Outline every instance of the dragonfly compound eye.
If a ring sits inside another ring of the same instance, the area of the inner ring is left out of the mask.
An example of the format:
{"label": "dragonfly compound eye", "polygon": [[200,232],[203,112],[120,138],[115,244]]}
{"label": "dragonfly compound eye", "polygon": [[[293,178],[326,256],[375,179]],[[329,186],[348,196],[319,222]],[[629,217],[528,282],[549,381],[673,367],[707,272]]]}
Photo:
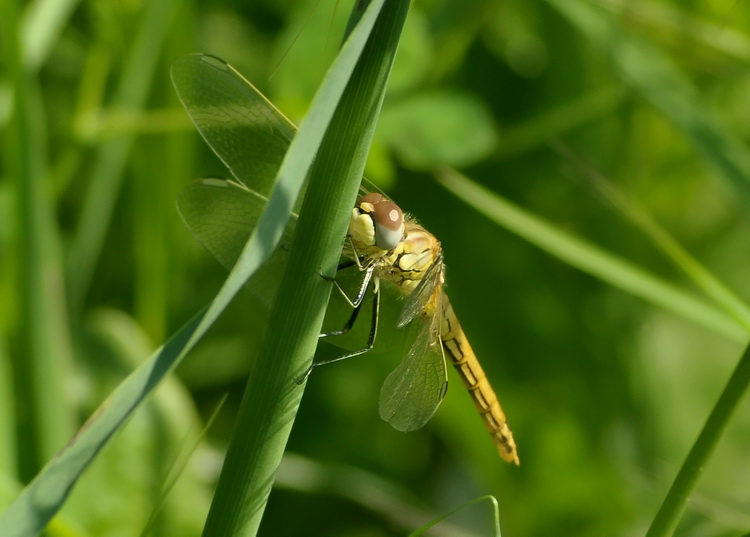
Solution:
{"label": "dragonfly compound eye", "polygon": [[[367,240],[361,241],[367,244],[373,245],[382,250],[391,250],[403,239],[404,231],[404,222],[402,210],[394,203],[378,193],[369,193],[359,198],[353,217],[353,221],[359,220],[358,226],[362,231],[366,230]],[[361,218],[367,221],[362,223]]]}
{"label": "dragonfly compound eye", "polygon": [[396,204],[391,201],[385,199],[374,205],[373,220],[375,225],[376,239],[376,243],[378,247],[384,250],[389,250],[393,248],[402,240],[404,232],[403,214],[400,208]]}

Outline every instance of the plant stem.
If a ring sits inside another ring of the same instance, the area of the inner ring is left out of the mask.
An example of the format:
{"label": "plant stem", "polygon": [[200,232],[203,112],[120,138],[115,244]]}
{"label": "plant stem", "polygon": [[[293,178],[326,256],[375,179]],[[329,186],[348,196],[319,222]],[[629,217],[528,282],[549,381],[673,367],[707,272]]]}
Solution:
{"label": "plant stem", "polygon": [[696,485],[699,477],[725,429],[750,384],[750,345],[743,354],[731,377],[682,466],[653,521],[646,535],[648,537],[667,537],[673,534],[687,505],[688,500]]}
{"label": "plant stem", "polygon": [[249,378],[226,459],[204,531],[204,536],[253,535],[257,533],[276,472],[285,448],[304,388],[294,382],[309,368],[316,347],[331,287],[319,274],[333,274],[338,263],[350,211],[359,186],[376,118],[381,106],[387,78],[409,4],[402,0],[390,0],[385,3],[328,128],[311,173],[310,183],[296,228],[296,234],[258,359]]}

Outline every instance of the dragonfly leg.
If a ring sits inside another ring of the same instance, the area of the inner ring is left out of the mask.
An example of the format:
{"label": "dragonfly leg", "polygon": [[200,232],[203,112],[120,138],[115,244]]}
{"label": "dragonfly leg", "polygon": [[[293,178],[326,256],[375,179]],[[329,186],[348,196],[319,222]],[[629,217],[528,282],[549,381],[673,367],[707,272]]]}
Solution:
{"label": "dragonfly leg", "polygon": [[[351,300],[345,292],[334,279],[332,282],[353,309],[351,316],[342,329],[330,332],[320,334],[319,337],[325,337],[343,335],[349,332],[355,323],[360,311],[367,289],[372,278],[374,267],[367,268],[359,290],[354,300]],[[374,303],[376,299],[379,289],[379,285],[376,280],[374,287]],[[379,307],[375,303],[373,307]],[[353,266],[351,264],[347,266]]]}
{"label": "dragonfly leg", "polygon": [[[359,306],[364,298],[375,267],[373,263],[362,263],[358,255],[354,259],[345,261],[339,264],[337,268],[337,273],[342,270],[349,268],[356,265],[360,271],[365,273],[359,290],[355,298],[351,299],[343,288],[339,284],[336,279],[326,275],[320,274],[322,278],[333,283],[337,290],[350,306],[356,310]],[[353,314],[353,317],[348,324],[349,328],[342,332],[331,333],[326,335],[337,335],[345,333],[350,329],[354,319],[356,319],[356,314]],[[356,252],[353,245],[350,247]],[[323,334],[321,337],[325,337]]]}
{"label": "dragonfly leg", "polygon": [[326,337],[343,335],[348,333],[354,325],[359,314],[361,310],[362,302],[354,307],[350,316],[347,322],[341,329],[333,331],[319,334],[319,338],[324,338]]}
{"label": "dragonfly leg", "polygon": [[344,290],[335,279],[331,280],[333,284],[349,305],[356,310],[361,304],[366,294],[367,288],[372,278],[374,267],[374,265],[364,269],[365,274],[359,289],[354,299],[350,298]]}
{"label": "dragonfly leg", "polygon": [[[364,354],[368,352],[373,348],[377,333],[379,313],[379,306],[380,298],[378,281],[376,280],[373,291],[373,297],[372,320],[370,331],[367,342],[366,347],[343,355],[332,359],[312,363],[304,374],[294,380],[297,384],[301,384],[305,382],[312,372],[315,367],[329,364]],[[321,335],[320,337],[343,334],[349,331],[353,325],[356,318],[361,307],[361,300],[360,303],[355,309],[346,326],[342,330]]]}

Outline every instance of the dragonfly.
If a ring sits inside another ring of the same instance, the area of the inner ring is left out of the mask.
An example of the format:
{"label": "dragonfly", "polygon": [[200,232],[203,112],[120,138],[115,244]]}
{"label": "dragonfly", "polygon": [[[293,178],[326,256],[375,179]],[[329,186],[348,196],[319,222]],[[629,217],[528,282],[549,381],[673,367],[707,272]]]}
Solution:
{"label": "dragonfly", "polygon": [[[445,395],[447,387],[446,358],[454,365],[502,459],[518,466],[519,460],[515,443],[504,412],[455,314],[444,288],[445,274],[442,248],[438,240],[364,178],[361,195],[352,211],[342,267],[355,265],[362,275],[360,287],[354,299],[350,299],[334,278],[334,283],[354,309],[344,329],[323,335],[339,335],[348,331],[355,320],[369,288],[374,296],[372,325],[366,347],[338,358],[353,356],[371,350],[376,336],[381,282],[394,289],[405,298],[396,324],[413,332],[403,360],[386,379],[381,389],[379,408],[381,417],[399,431],[416,431],[431,419]],[[176,60],[171,69],[172,79],[180,99],[200,134],[233,175],[233,179],[206,178],[187,186],[177,199],[178,210],[190,230],[199,242],[226,267],[231,269],[265,208],[279,166],[297,128],[240,73],[219,58],[203,54],[192,54]],[[294,229],[295,219],[291,218],[278,249],[248,283],[265,304],[271,303]]]}

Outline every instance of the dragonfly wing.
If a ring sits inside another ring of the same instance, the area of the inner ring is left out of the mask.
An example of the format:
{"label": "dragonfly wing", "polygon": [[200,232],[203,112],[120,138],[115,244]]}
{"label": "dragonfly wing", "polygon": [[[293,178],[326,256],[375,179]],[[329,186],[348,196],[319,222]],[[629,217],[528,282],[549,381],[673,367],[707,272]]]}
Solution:
{"label": "dragonfly wing", "polygon": [[423,320],[417,319],[412,326],[411,330],[417,330],[417,334],[403,361],[387,378],[381,390],[380,399],[380,416],[399,431],[411,431],[419,429],[430,420],[443,398],[447,388],[447,376],[446,365],[442,347],[439,337],[439,318],[434,315]]}
{"label": "dragonfly wing", "polygon": [[[239,182],[208,179],[187,187],[178,200],[178,207],[186,223],[198,240],[227,268],[232,267],[259,218],[272,188],[275,177],[296,130],[295,126],[249,82],[231,66],[216,57],[200,54],[193,54],[178,59],[171,66],[171,76],[180,99],[196,127],[213,151],[224,163]],[[258,296],[269,294],[263,285],[252,286],[252,281],[276,280],[286,257],[281,247],[251,281],[251,287]],[[363,179],[363,192],[377,189]],[[289,225],[283,242],[291,236]]]}
{"label": "dragonfly wing", "polygon": [[[207,178],[184,187],[177,200],[178,210],[193,235],[218,261],[228,269],[233,267],[266,206],[267,199],[237,182],[223,179]],[[277,250],[248,283],[251,290],[269,307],[278,283],[278,276],[286,260],[286,252],[290,244],[296,221],[296,215],[292,215]]]}
{"label": "dragonfly wing", "polygon": [[[191,54],[178,59],[172,64],[171,71],[172,80],[180,99],[198,130],[214,152],[230,170],[234,177],[263,196],[268,196],[278,169],[297,129],[265,96],[230,65],[218,58],[203,54]],[[380,190],[364,178],[361,194]]]}
{"label": "dragonfly wing", "polygon": [[180,99],[198,130],[215,153],[230,170],[234,177],[263,196],[269,196],[277,172],[296,130],[293,124],[249,82],[228,64],[212,56],[200,54],[193,54],[178,59],[173,64],[171,70],[172,79]]}
{"label": "dragonfly wing", "polygon": [[407,297],[399,317],[398,323],[398,327],[402,327],[413,321],[424,311],[428,304],[435,294],[438,287],[442,285],[443,266],[442,259],[439,258],[430,266],[420,283],[412,293]]}

